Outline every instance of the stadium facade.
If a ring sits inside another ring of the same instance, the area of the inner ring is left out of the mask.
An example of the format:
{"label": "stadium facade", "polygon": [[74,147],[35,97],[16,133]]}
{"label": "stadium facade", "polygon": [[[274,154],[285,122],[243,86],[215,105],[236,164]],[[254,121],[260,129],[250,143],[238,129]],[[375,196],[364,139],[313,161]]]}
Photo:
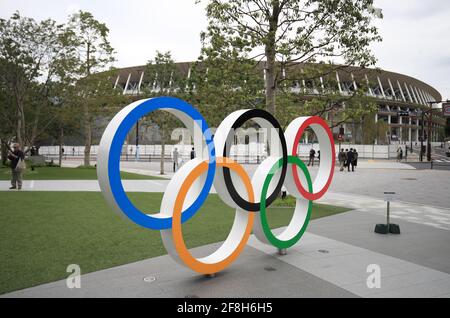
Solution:
{"label": "stadium facade", "polygon": [[[366,94],[374,98],[378,107],[378,111],[375,115],[374,122],[385,121],[388,126],[385,143],[415,143],[420,141],[422,134],[422,118],[423,120],[424,134],[427,138],[428,123],[427,116],[421,115],[430,109],[430,105],[437,107],[434,103],[442,100],[441,94],[433,87],[419,80],[409,76],[393,72],[367,68],[363,69],[355,67],[346,67],[332,73],[333,81],[338,85],[334,86],[338,93],[345,96],[349,96],[362,85],[367,88]],[[145,83],[145,73],[146,65],[118,69],[113,79],[114,88],[122,91],[127,95],[139,95],[146,86],[157,92],[158,88],[152,83]],[[307,98],[320,96],[327,79],[321,77],[319,81],[306,82],[301,80],[292,83],[291,89],[292,93],[301,93]],[[440,111],[433,111],[431,127],[430,142],[442,142],[442,132],[446,123]],[[361,143],[361,134],[362,125],[358,126],[353,123],[344,124],[344,129],[353,143]],[[191,72],[194,63],[187,62],[185,63],[175,63],[179,73],[187,79],[191,76]]]}

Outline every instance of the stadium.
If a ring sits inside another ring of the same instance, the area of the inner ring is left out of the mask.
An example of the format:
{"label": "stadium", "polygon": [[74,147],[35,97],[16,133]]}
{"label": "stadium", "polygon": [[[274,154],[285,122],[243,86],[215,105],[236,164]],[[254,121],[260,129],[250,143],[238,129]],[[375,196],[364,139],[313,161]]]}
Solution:
{"label": "stadium", "polygon": [[[390,144],[395,143],[416,143],[420,141],[422,133],[422,123],[424,127],[424,135],[427,139],[428,119],[429,108],[437,106],[435,102],[442,101],[442,96],[436,89],[420,80],[406,75],[393,72],[375,69],[363,69],[355,67],[346,67],[341,70],[335,71],[332,75],[337,93],[349,96],[361,85],[368,87],[367,94],[375,99],[378,106],[378,111],[375,115],[375,122],[383,121],[389,125],[385,140],[375,140],[374,143]],[[145,87],[150,87],[155,92],[159,91],[157,87],[145,82],[145,72],[146,66],[137,66],[119,69],[114,79],[114,88],[121,90],[127,95],[139,95]],[[320,77],[320,81],[295,81],[290,88],[293,93],[301,93],[307,98],[320,95],[323,90],[327,79]],[[443,142],[442,134],[445,124],[445,120],[436,108],[432,117],[430,142]],[[361,125],[353,123],[345,123],[343,128],[346,133],[346,140],[355,144],[361,144]],[[190,77],[192,68],[194,63],[175,63],[179,73],[187,79]],[[264,76],[262,71],[260,76]]]}

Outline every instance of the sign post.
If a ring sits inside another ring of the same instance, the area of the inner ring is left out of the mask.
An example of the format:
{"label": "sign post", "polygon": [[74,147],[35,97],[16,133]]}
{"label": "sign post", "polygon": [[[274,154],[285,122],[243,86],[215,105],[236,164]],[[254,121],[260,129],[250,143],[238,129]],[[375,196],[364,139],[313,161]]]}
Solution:
{"label": "sign post", "polygon": [[398,224],[391,224],[390,221],[390,202],[395,201],[396,197],[395,198],[396,193],[394,192],[384,192],[384,199],[387,203],[387,213],[386,224],[377,224],[375,228],[375,233],[382,234],[389,234],[387,233],[396,234],[400,234],[400,228]]}

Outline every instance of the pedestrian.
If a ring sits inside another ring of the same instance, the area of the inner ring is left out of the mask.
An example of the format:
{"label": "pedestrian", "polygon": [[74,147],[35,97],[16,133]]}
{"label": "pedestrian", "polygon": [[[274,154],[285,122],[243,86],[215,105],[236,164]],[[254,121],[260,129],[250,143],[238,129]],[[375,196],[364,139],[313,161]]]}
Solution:
{"label": "pedestrian", "polygon": [[352,167],[352,171],[354,171],[353,160],[353,148],[350,148],[350,151],[348,151],[347,156],[347,164],[348,172],[350,172],[350,167]]}
{"label": "pedestrian", "polygon": [[196,154],[195,155],[194,147],[192,147],[190,154],[190,156],[191,160],[195,158]]}
{"label": "pedestrian", "polygon": [[311,149],[309,155],[309,160],[307,165],[310,166],[310,163],[313,167],[314,166],[315,150],[313,149]]}
{"label": "pedestrian", "polygon": [[403,151],[401,147],[398,147],[397,154],[397,162],[401,162],[402,160],[403,155]]}
{"label": "pedestrian", "polygon": [[174,172],[178,169],[179,159],[179,153],[177,149],[178,148],[175,148],[172,155],[173,161],[173,172]]}
{"label": "pedestrian", "polygon": [[66,158],[64,156],[65,150],[63,146],[61,149],[62,154],[61,155],[62,158]]}
{"label": "pedestrian", "polygon": [[318,161],[318,165],[320,165],[320,150],[318,150],[317,154],[318,152],[318,158],[317,156]]}
{"label": "pedestrian", "polygon": [[408,146],[405,146],[405,161],[407,161],[408,153],[408,148],[409,150]]}
{"label": "pedestrian", "polygon": [[353,149],[353,161],[352,170],[354,173],[354,168],[357,167],[358,159],[359,154],[358,153],[356,149]]}
{"label": "pedestrian", "polygon": [[344,149],[341,149],[338,155],[339,167],[340,165],[340,171],[343,171],[344,169],[345,162],[346,160],[346,156],[344,152]]}
{"label": "pedestrian", "polygon": [[73,158],[75,155],[75,149],[73,146],[72,151]]}
{"label": "pedestrian", "polygon": [[349,150],[347,149],[345,149],[345,155],[344,168],[345,168],[347,167],[349,163],[348,162],[348,154]]}
{"label": "pedestrian", "polygon": [[13,151],[9,151],[8,158],[11,162],[11,187],[8,189],[16,189],[21,190],[22,186],[22,173],[25,168],[25,156],[18,143],[14,143],[13,146]]}

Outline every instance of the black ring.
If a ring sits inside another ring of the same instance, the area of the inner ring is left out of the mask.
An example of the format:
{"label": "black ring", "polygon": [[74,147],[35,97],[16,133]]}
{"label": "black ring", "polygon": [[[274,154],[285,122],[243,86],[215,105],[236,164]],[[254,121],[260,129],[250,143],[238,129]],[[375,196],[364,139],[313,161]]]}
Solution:
{"label": "black ring", "polygon": [[[287,147],[284,133],[278,121],[267,111],[260,109],[252,109],[247,111],[237,118],[227,136],[224,147],[223,157],[228,158],[229,156],[230,149],[227,149],[227,142],[229,139],[232,132],[242,126],[247,120],[254,118],[262,118],[269,122],[273,127],[278,130],[278,134],[281,142],[283,157],[281,175],[278,183],[274,191],[266,200],[266,207],[270,206],[276,199],[280,192],[284,182],[287,170],[288,156],[287,151]],[[260,202],[256,203],[249,202],[240,196],[233,184],[231,177],[230,169],[226,167],[223,167],[223,172],[225,184],[230,195],[234,202],[241,208],[247,211],[255,212],[260,210]]]}

